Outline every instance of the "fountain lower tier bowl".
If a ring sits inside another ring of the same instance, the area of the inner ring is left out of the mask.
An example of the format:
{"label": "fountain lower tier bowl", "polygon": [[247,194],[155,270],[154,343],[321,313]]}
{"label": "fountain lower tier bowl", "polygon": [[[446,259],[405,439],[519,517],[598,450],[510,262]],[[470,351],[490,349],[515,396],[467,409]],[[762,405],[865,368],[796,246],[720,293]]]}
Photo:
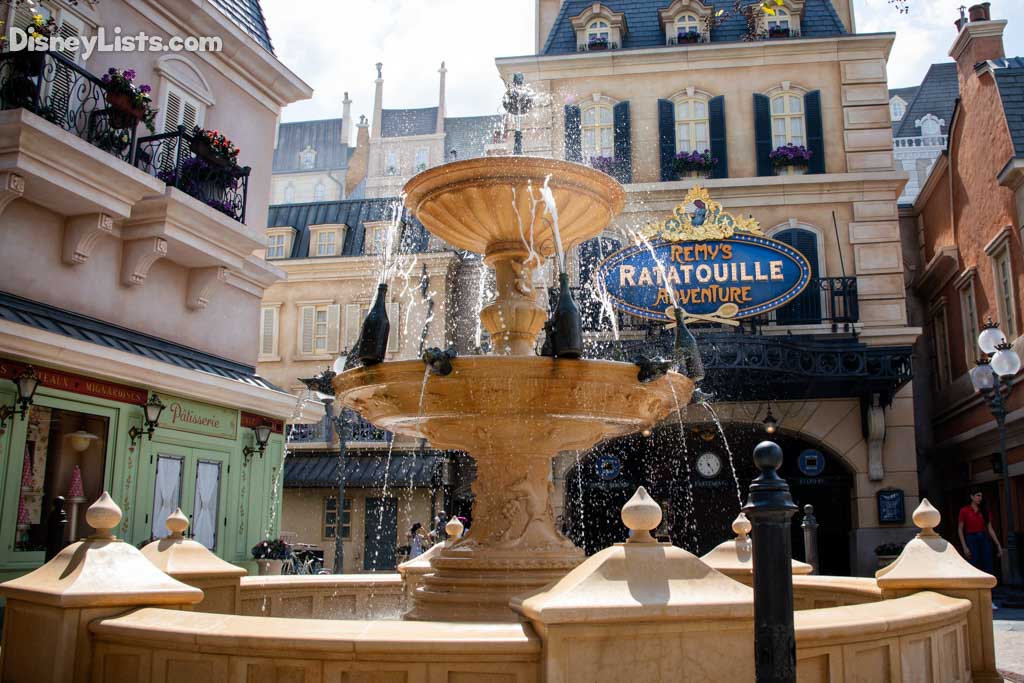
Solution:
{"label": "fountain lower tier bowl", "polygon": [[563,575],[583,560],[583,553],[557,530],[551,503],[551,459],[561,451],[586,450],[601,441],[647,429],[688,403],[694,387],[692,380],[673,372],[643,385],[638,382],[636,365],[606,361],[517,357],[480,356],[454,359],[452,373],[444,377],[425,373],[425,365],[417,360],[387,363],[346,371],[333,380],[337,400],[379,427],[400,434],[427,439],[434,448],[468,451],[477,464],[471,529],[466,536],[438,553],[431,561],[434,571],[417,591],[409,618],[457,621],[517,620],[518,616],[507,606],[512,596],[541,587]]}

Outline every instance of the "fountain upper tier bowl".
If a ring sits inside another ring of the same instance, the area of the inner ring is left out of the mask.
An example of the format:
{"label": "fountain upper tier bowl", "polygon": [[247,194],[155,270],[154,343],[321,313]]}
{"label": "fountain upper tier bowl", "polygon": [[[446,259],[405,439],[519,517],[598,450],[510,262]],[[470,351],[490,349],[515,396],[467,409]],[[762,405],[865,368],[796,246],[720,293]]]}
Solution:
{"label": "fountain upper tier bowl", "polygon": [[558,212],[559,233],[565,247],[580,243],[599,234],[624,207],[625,193],[621,185],[607,174],[579,164],[551,159],[528,157],[486,157],[455,162],[432,168],[413,177],[405,186],[406,204],[430,232],[457,247],[488,256],[497,250],[525,248],[524,242],[531,242],[531,218],[534,250],[544,257],[555,253],[554,236],[550,217],[545,213],[540,191],[547,178]]}
{"label": "fountain upper tier bowl", "polygon": [[472,356],[454,359],[452,373],[447,376],[429,375],[424,386],[424,364],[416,360],[392,362],[348,370],[333,380],[337,398],[377,426],[401,434],[428,439],[433,447],[466,450],[478,455],[521,452],[532,457],[550,457],[561,450],[589,448],[599,441],[639,431],[665,418],[678,407],[687,405],[694,387],[692,380],[674,372],[644,385],[637,380],[637,366],[627,363],[592,360],[557,360],[541,357]]}

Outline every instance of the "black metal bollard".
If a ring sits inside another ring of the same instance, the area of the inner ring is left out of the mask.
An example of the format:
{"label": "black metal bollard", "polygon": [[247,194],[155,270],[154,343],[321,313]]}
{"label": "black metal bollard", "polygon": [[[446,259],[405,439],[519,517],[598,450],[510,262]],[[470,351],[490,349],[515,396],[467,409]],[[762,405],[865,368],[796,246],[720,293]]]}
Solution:
{"label": "black metal bollard", "polygon": [[753,460],[761,474],[750,484],[748,501],[743,509],[752,524],[752,533],[755,647],[755,667],[757,683],[796,683],[796,661],[793,602],[790,527],[791,519],[797,508],[790,495],[788,485],[776,472],[783,462],[783,450],[774,442],[764,441],[754,449]]}
{"label": "black metal bollard", "polygon": [[804,546],[805,550],[805,562],[813,567],[812,574],[819,574],[818,543],[818,523],[814,514],[814,509],[812,504],[806,504],[804,507],[804,515],[801,525],[803,533]]}

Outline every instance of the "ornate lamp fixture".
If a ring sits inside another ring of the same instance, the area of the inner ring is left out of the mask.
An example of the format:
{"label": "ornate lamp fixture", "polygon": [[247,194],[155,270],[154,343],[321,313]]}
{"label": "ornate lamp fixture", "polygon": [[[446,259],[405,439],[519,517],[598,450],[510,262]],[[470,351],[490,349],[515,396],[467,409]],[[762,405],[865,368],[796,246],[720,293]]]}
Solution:
{"label": "ornate lamp fixture", "polygon": [[135,443],[144,433],[150,441],[156,428],[159,426],[159,420],[162,413],[166,406],[160,400],[154,392],[143,407],[145,415],[145,427],[141,429],[139,427],[133,426],[129,431],[130,442],[134,446]]}
{"label": "ornate lamp fixture", "polygon": [[243,455],[247,465],[253,456],[257,454],[262,458],[264,454],[272,431],[270,426],[264,424],[253,427],[253,431],[257,447],[246,446],[243,450]]}
{"label": "ornate lamp fixture", "polygon": [[17,394],[14,406],[0,406],[0,434],[2,432],[7,420],[15,415],[19,416],[21,420],[25,419],[29,408],[33,403],[34,396],[39,384],[39,379],[33,367],[29,365],[14,378]]}
{"label": "ornate lamp fixture", "polygon": [[764,429],[767,434],[772,435],[777,431],[779,423],[772,413],[770,405],[769,405],[766,417],[763,421]]}

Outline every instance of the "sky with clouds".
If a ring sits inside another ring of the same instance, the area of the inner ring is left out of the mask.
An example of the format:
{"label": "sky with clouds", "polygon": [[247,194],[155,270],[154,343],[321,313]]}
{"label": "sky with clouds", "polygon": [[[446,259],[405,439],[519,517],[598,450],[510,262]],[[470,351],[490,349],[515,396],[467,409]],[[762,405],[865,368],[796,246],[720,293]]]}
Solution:
{"label": "sky with clouds", "polygon": [[[448,116],[462,116],[498,113],[503,88],[494,65],[494,58],[534,53],[534,0],[304,0],[261,0],[278,58],[314,88],[313,99],[292,105],[284,111],[284,121],[340,117],[344,91],[351,93],[353,116],[372,115],[375,63],[383,62],[384,102],[387,108],[434,106],[438,93],[438,67],[446,61]],[[963,0],[912,0],[910,14],[900,14],[884,0],[855,0],[857,29],[859,33],[894,32],[898,35],[889,62],[890,88],[919,84],[930,63],[950,60],[947,52],[956,34],[953,24]],[[1003,41],[1010,56],[1024,55],[1024,0],[992,0],[992,17],[1010,20]]]}

